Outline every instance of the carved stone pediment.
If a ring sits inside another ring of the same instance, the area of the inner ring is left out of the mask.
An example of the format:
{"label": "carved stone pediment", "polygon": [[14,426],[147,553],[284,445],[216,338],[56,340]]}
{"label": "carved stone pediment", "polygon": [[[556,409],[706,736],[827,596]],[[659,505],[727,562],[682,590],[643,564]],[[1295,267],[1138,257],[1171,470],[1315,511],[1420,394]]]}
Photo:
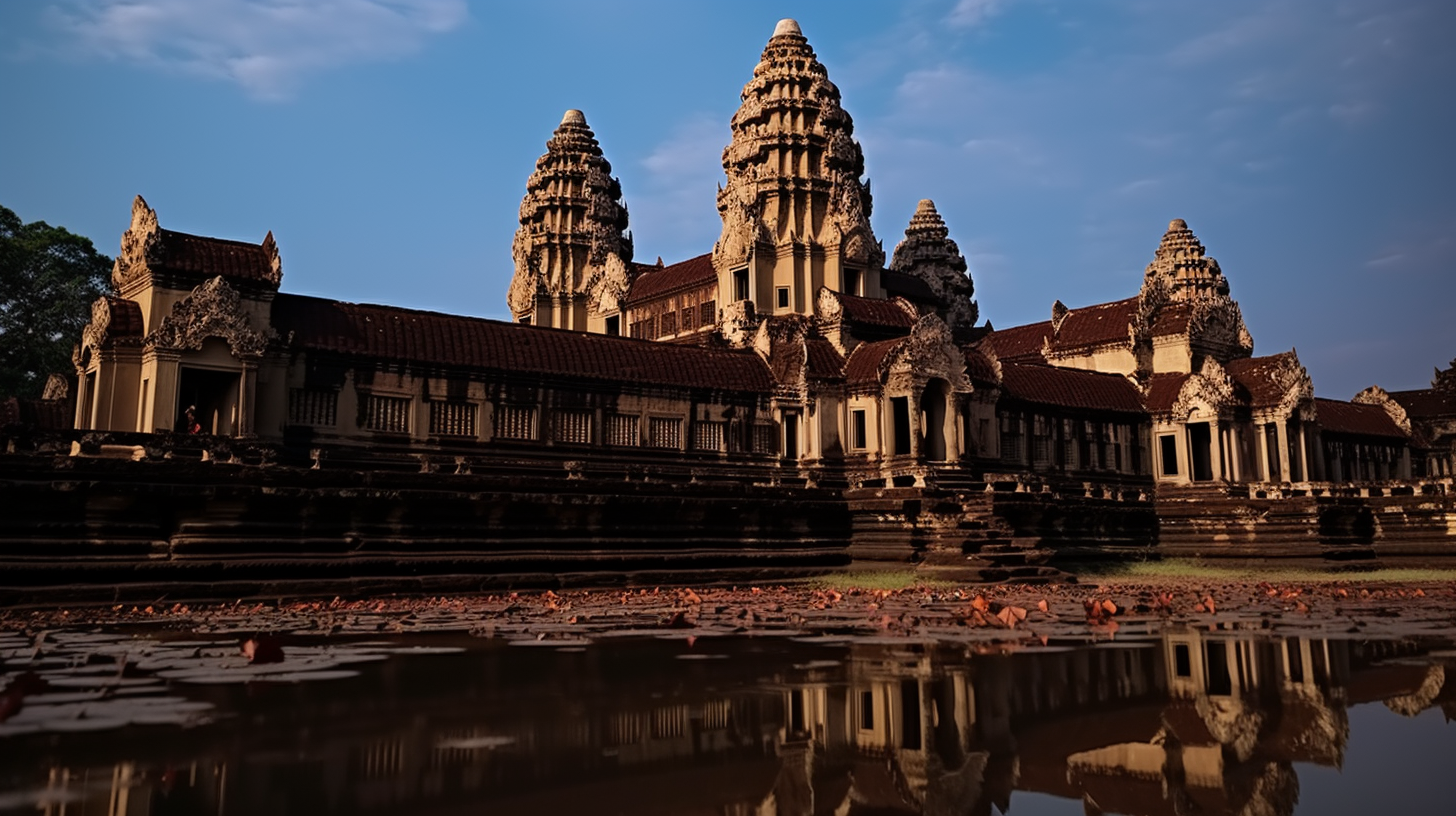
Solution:
{"label": "carved stone pediment", "polygon": [[173,305],[171,312],[145,339],[145,347],[177,351],[199,350],[208,338],[217,337],[226,341],[233,355],[239,358],[255,358],[262,355],[276,334],[270,326],[261,331],[254,328],[246,312],[242,309],[239,294],[219,276],[211,279],[194,289],[190,295]]}
{"label": "carved stone pediment", "polygon": [[1224,368],[1211,358],[1206,358],[1201,369],[1185,381],[1170,411],[1175,420],[1186,420],[1195,409],[1203,408],[1213,415],[1219,415],[1231,409],[1237,402],[1233,380]]}
{"label": "carved stone pediment", "polygon": [[1362,391],[1353,398],[1352,403],[1378,405],[1388,414],[1398,427],[1408,434],[1412,433],[1412,427],[1410,419],[1405,409],[1384,389],[1378,386],[1372,386]]}
{"label": "carved stone pediment", "polygon": [[160,229],[156,213],[147,203],[141,195],[137,195],[133,202],[131,224],[122,236],[120,251],[114,263],[112,274],[112,284],[117,291],[121,291],[127,284],[144,276],[149,271],[148,258],[160,242]]}
{"label": "carved stone pediment", "polygon": [[949,326],[936,315],[931,314],[920,317],[907,337],[885,356],[880,365],[881,380],[894,390],[908,390],[922,387],[932,379],[941,379],[947,382],[953,392],[970,393],[973,387],[967,375],[964,353],[956,344]]}

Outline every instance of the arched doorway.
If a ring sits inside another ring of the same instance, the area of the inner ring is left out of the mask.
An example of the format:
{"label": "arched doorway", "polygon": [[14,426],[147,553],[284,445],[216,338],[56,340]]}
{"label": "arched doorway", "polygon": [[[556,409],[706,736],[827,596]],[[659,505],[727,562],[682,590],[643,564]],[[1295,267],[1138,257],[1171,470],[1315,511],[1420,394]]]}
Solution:
{"label": "arched doorway", "polygon": [[927,461],[945,461],[947,457],[947,449],[945,428],[949,396],[949,384],[944,380],[936,378],[929,381],[921,395],[920,408],[924,438],[922,453]]}

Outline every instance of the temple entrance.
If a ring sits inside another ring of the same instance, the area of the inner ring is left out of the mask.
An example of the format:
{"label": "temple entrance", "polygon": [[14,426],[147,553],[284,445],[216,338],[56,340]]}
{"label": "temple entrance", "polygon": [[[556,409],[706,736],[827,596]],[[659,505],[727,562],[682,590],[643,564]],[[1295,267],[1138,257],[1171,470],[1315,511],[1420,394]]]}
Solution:
{"label": "temple entrance", "polygon": [[1193,481],[1211,481],[1213,477],[1211,447],[1212,437],[1209,422],[1191,423],[1187,426],[1190,450],[1191,476]]}
{"label": "temple entrance", "polygon": [[200,434],[234,435],[237,425],[237,409],[241,378],[240,372],[209,369],[181,367],[180,371],[176,412],[176,431],[187,433],[185,413],[189,406],[195,407],[196,422],[201,426]]}
{"label": "temple entrance", "polygon": [[924,436],[923,454],[928,461],[946,461],[946,451],[945,420],[947,411],[948,385],[944,380],[931,379],[921,395],[920,407]]}

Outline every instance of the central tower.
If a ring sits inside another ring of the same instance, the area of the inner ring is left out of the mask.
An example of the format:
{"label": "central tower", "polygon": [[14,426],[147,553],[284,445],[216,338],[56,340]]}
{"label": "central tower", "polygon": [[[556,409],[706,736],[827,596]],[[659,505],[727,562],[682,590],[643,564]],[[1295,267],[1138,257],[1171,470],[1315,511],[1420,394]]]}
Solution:
{"label": "central tower", "polygon": [[870,229],[871,197],[869,184],[860,181],[865,166],[859,144],[852,138],[853,122],[840,105],[840,96],[794,19],[779,21],[750,80],[742,90],[740,106],[731,121],[732,137],[722,156],[727,182],[716,195],[723,228],[712,255],[721,301],[742,310],[746,300],[758,314],[812,313],[820,286],[849,294],[884,297],[880,279],[885,253]]}

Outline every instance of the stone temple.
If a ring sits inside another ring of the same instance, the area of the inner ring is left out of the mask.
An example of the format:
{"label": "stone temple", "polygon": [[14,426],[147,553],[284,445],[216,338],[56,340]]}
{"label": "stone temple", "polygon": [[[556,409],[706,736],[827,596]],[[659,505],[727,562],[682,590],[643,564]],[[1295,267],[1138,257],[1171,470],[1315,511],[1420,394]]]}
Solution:
{"label": "stone temple", "polygon": [[[1160,238],[1152,233],[1143,285],[1122,299],[1074,308],[1055,301],[1043,323],[996,329],[983,320],[966,262],[932,200],[922,200],[888,253],[870,221],[873,200],[852,118],[796,21],[777,24],[733,114],[716,204],[722,233],[701,255],[671,264],[637,262],[619,182],[583,112],[567,110],[525,184],[507,299],[513,323],[283,293],[279,246],[174,233],[139,195],[112,277],[117,294],[98,300],[76,351],[75,428],[152,458],[157,445],[125,434],[177,440],[189,405],[206,439],[312,460],[313,467],[415,461],[423,471],[480,472],[511,462],[585,480],[663,479],[817,491],[847,520],[836,535],[854,559],[1017,565],[1041,562],[1053,551],[1156,543],[1167,551],[1230,554],[1372,552],[1401,535],[1398,524],[1371,522],[1406,496],[1448,496],[1456,460],[1456,376],[1440,370],[1430,389],[1391,393],[1374,386],[1349,400],[1320,399],[1293,349],[1258,355],[1226,274],[1189,225],[1175,217]],[[1212,541],[1208,532],[1230,518],[1267,518],[1271,506],[1294,518]]]}

